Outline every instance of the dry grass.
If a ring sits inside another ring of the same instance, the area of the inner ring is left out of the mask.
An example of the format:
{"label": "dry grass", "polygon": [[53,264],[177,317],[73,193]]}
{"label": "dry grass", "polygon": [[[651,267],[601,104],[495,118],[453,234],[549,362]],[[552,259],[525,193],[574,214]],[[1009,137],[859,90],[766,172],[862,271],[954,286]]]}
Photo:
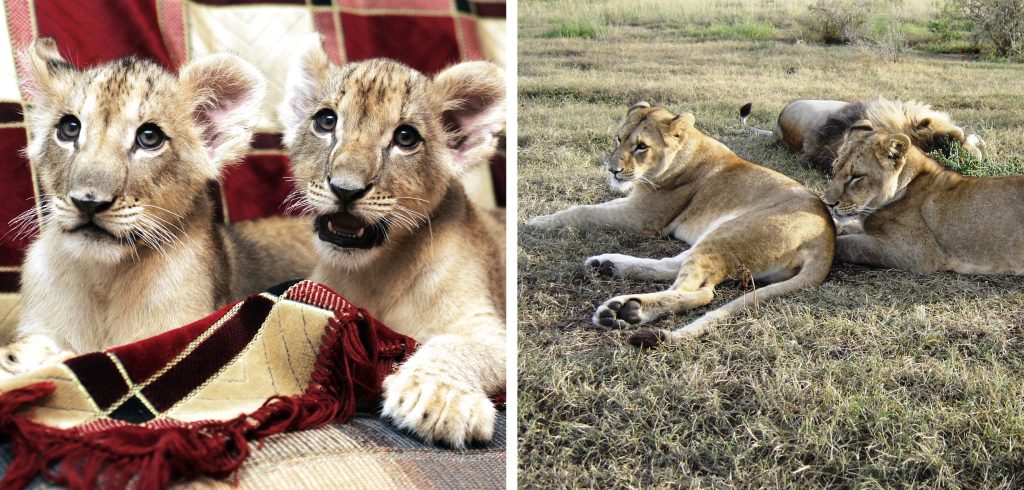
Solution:
{"label": "dry grass", "polygon": [[[586,256],[613,251],[658,258],[679,253],[681,243],[584,229],[543,232],[519,228],[519,379],[520,483],[525,487],[822,487],[1018,487],[1024,484],[1024,289],[1021,278],[941,274],[930,276],[838,265],[822,287],[760,305],[760,316],[740,316],[695,343],[641,353],[623,343],[628,332],[596,330],[588,322],[595,306],[619,293],[660,289],[666,285],[602,279],[580,268]],[[929,101],[987,139],[995,165],[1023,157],[1021,65],[976,62],[912,55],[893,65],[860,48],[753,41],[696,41],[644,26],[610,25],[593,40],[543,37],[559,21],[531,1],[521,5],[519,221],[577,204],[610,199],[597,162],[612,148],[612,131],[629,104],[640,99],[697,114],[697,126],[747,158],[788,174],[820,193],[825,182],[782,147],[747,138],[736,123],[738,106],[754,100],[754,122],[767,128],[786,101],[803,97],[848,99],[881,95]],[[699,316],[706,308],[658,322],[659,327],[678,326]],[[739,294],[735,285],[721,288],[712,308]]]}

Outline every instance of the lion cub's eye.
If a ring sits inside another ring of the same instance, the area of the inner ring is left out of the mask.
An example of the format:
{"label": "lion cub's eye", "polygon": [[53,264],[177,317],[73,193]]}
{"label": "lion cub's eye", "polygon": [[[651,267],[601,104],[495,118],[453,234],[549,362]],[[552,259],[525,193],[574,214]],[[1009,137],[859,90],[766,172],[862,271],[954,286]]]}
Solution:
{"label": "lion cub's eye", "polygon": [[323,133],[327,133],[331,132],[335,129],[337,122],[337,114],[333,111],[329,109],[322,109],[314,115],[314,125],[317,131]]}
{"label": "lion cub's eye", "polygon": [[75,116],[65,115],[59,121],[57,127],[57,137],[62,141],[68,142],[77,140],[81,129],[81,123]]}
{"label": "lion cub's eye", "polygon": [[635,151],[638,153],[646,151],[648,148],[647,144],[642,143],[638,143],[636,146]]}
{"label": "lion cub's eye", "polygon": [[166,136],[162,130],[155,124],[151,123],[145,123],[138,128],[136,136],[136,142],[139,147],[143,149],[151,150],[159,148],[164,142],[166,140]]}
{"label": "lion cub's eye", "polygon": [[408,125],[401,125],[395,131],[393,137],[393,142],[400,147],[406,149],[414,148],[422,139],[422,138],[416,129]]}

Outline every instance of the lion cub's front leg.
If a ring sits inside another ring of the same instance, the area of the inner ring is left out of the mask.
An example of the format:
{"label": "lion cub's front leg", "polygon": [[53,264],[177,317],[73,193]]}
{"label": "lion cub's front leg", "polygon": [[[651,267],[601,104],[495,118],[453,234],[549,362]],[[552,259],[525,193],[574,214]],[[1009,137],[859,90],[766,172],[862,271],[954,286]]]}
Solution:
{"label": "lion cub's front leg", "polygon": [[60,348],[54,341],[45,335],[33,334],[22,338],[0,348],[0,382],[14,376],[40,368],[50,364],[55,364],[73,356],[73,354]]}
{"label": "lion cub's front leg", "polygon": [[629,198],[625,197],[599,204],[574,206],[564,210],[548,215],[537,216],[527,221],[526,226],[542,229],[553,229],[568,226],[593,226],[605,229],[612,229],[625,231],[640,232],[642,228],[635,216],[631,216],[633,210],[629,204]]}
{"label": "lion cub's front leg", "polygon": [[486,442],[492,439],[497,411],[487,394],[501,391],[505,385],[505,329],[496,324],[479,329],[474,335],[441,335],[430,339],[421,345],[411,358],[402,365],[397,372],[384,380],[384,398],[383,415],[391,419],[400,427],[409,430],[429,442],[439,442],[461,449],[474,442]]}

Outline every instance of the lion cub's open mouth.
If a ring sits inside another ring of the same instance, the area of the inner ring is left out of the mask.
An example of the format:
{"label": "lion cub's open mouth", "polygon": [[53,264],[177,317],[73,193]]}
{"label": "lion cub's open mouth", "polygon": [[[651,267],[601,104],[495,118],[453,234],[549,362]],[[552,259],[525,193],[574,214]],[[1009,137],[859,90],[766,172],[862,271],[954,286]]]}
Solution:
{"label": "lion cub's open mouth", "polygon": [[346,211],[319,216],[314,223],[320,239],[342,248],[358,248],[369,249],[383,242],[387,227],[386,223],[368,223]]}

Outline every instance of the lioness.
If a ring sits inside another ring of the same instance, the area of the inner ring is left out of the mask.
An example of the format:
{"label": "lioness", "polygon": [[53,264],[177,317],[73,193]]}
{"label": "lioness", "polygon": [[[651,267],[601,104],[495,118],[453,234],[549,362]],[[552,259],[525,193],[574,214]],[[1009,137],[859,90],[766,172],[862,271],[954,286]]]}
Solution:
{"label": "lioness", "polygon": [[740,120],[742,125],[753,134],[781,141],[792,150],[801,153],[807,165],[827,175],[832,171],[832,164],[843,141],[843,136],[854,122],[865,119],[872,121],[876,126],[903,133],[912,138],[913,144],[926,152],[939,150],[948,155],[955,146],[960,146],[977,159],[983,159],[984,142],[975,134],[967,135],[964,129],[953,124],[948,114],[934,110],[928,105],[912,101],[891,100],[880,97],[876,100],[848,102],[829,100],[794,100],[783,108],[772,131],[747,126],[746,119],[751,112],[752,102],[740,108]]}
{"label": "lioness", "polygon": [[384,381],[383,415],[425,439],[457,447],[491,439],[497,411],[487,395],[501,392],[505,386],[504,224],[501,217],[477,208],[467,197],[458,177],[468,168],[487,162],[496,150],[495,134],[504,127],[504,73],[486,61],[456,64],[431,78],[397,62],[379,58],[335,67],[329,61],[317,36],[304,45],[289,73],[280,113],[301,199],[313,217],[320,260],[312,276],[370,312],[391,328],[415,339],[421,344],[413,356]]}
{"label": "lioness", "polygon": [[28,250],[22,273],[23,312],[15,335],[23,340],[8,347],[0,358],[0,368],[13,374],[37,367],[48,355],[63,351],[85,353],[131,342],[192,322],[233,300],[289,279],[307,276],[315,261],[309,225],[299,218],[278,218],[224,227],[214,217],[216,202],[210,191],[224,167],[238,160],[247,149],[264,95],[264,78],[251,65],[232,55],[213,55],[196,60],[173,75],[152,62],[131,57],[80,70],[64,60],[52,38],[37,39],[25,54],[33,105],[27,115],[31,130],[27,154],[35,162],[43,209],[38,236]]}
{"label": "lioness", "polygon": [[773,282],[708,313],[683,328],[671,332],[642,330],[629,339],[633,345],[648,347],[663,341],[676,341],[701,334],[714,324],[759,301],[820,284],[828,274],[834,253],[834,226],[822,201],[791,178],[742,159],[719,142],[695,129],[693,114],[675,115],[665,109],[641,102],[631,107],[616,135],[617,147],[607,161],[608,182],[615,191],[630,192],[629,196],[601,204],[576,206],[554,214],[532,218],[527,224],[534,227],[592,226],[644,234],[670,236],[691,244],[690,248],[677,256],[658,260],[611,253],[590,257],[583,263],[604,275],[637,279],[675,281],[668,290],[654,293],[620,295],[608,300],[592,315],[594,325],[619,328],[653,321],[663,316],[708,304],[713,298],[714,288],[726,278],[745,279],[748,273],[755,282]]}
{"label": "lioness", "polygon": [[913,145],[909,137],[883,129],[875,129],[869,120],[856,123],[851,129],[835,163],[834,176],[825,195],[825,202],[838,218],[861,216],[863,229],[838,237],[837,260],[873,266],[897,268],[919,273],[946,271],[975,274],[1024,274],[1024,213],[1024,175],[981,178],[963,176],[940,165]]}

